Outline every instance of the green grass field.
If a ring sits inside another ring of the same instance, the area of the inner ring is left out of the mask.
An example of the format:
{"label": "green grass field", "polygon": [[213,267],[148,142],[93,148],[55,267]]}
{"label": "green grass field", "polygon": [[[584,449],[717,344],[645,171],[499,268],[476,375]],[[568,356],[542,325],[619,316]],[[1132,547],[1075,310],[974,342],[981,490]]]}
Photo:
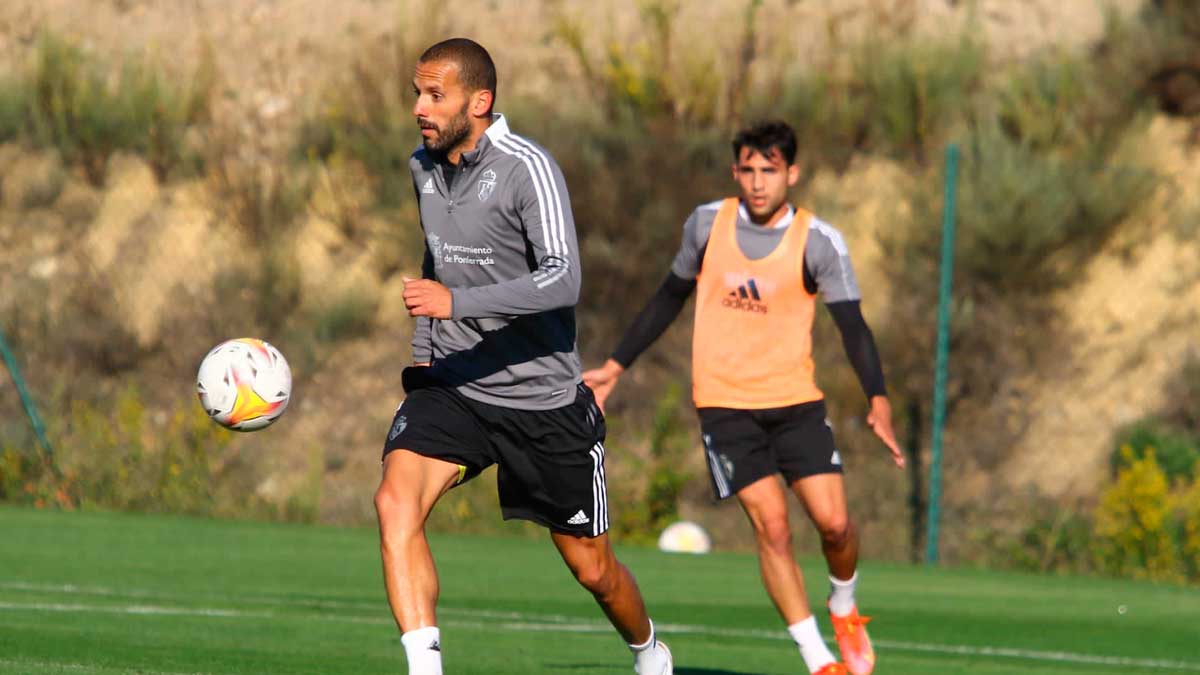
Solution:
{"label": "green grass field", "polygon": [[[0,671],[7,673],[223,673],[404,673],[403,651],[383,597],[375,531],[103,513],[66,513],[0,508]],[[881,675],[929,673],[1043,674],[1200,672],[1200,590],[1143,583],[865,564],[859,593],[864,613],[872,615]],[[440,617],[447,674],[600,674],[632,672],[629,654],[586,593],[576,586],[547,541],[441,535],[432,541],[442,575]],[[802,673],[802,663],[759,586],[754,558],[745,554],[673,555],[626,547],[618,553],[637,575],[660,631],[673,647],[679,675],[733,675]],[[804,560],[816,604],[827,589],[819,560]]]}

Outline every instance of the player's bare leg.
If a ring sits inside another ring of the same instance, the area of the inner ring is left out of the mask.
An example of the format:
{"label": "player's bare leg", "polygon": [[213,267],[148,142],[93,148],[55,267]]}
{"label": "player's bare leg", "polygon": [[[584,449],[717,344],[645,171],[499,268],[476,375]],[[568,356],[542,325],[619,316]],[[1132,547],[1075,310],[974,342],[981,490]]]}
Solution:
{"label": "player's bare leg", "polygon": [[663,643],[657,641],[641,593],[631,572],[615,558],[607,533],[593,538],[578,537],[566,534],[551,532],[552,539],[561,556],[579,583],[592,594],[614,627],[634,652],[636,671],[642,675],[669,675],[672,671],[670,652]]}
{"label": "player's bare leg", "polygon": [[[459,467],[455,464],[423,456],[398,448],[385,456],[383,477],[375,495],[375,503],[379,522],[384,581],[389,604],[397,625],[404,635],[402,639],[408,655],[410,672],[441,673],[440,650],[436,626],[436,605],[439,589],[437,573],[424,530],[425,521],[437,500],[459,479]],[[425,643],[414,645],[413,636]]]}
{"label": "player's bare leg", "polygon": [[765,589],[785,622],[810,671],[815,673],[833,664],[835,659],[821,638],[807,599],[802,575],[792,551],[792,539],[788,518],[786,490],[774,476],[767,476],[739,490],[737,496],[755,531],[761,575]]}
{"label": "player's bare leg", "polygon": [[820,534],[823,552],[831,575],[837,579],[848,580],[855,574],[858,558],[858,543],[857,534],[848,514],[842,474],[830,473],[807,477],[795,481],[792,487]]}
{"label": "player's bare leg", "polygon": [[755,531],[761,576],[767,592],[785,622],[790,625],[811,615],[802,576],[792,552],[792,538],[788,517],[786,493],[774,476],[767,476],[739,490],[737,496]]}
{"label": "player's bare leg", "polygon": [[838,474],[822,474],[801,479],[793,483],[793,488],[820,533],[823,551],[829,571],[832,588],[828,603],[837,641],[845,664],[853,675],[867,675],[874,670],[875,656],[865,626],[869,618],[860,616],[854,598],[857,577],[858,541],[857,534],[848,514],[842,476]]}

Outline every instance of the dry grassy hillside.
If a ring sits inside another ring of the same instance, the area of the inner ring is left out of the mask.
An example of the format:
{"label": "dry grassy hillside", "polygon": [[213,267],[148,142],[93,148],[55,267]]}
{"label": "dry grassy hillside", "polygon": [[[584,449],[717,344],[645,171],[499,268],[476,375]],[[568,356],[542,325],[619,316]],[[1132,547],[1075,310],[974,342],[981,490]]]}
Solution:
{"label": "dry grassy hillside", "polygon": [[[264,262],[243,252],[265,244],[295,281],[283,288],[298,313],[337,336],[288,352],[298,370],[295,408],[271,432],[246,439],[264,459],[256,493],[279,504],[305,494],[319,519],[329,522],[363,522],[371,518],[370,494],[377,476],[379,439],[399,397],[398,370],[407,359],[410,324],[399,300],[401,275],[415,271],[421,247],[410,204],[374,211],[360,193],[369,181],[351,165],[312,168],[311,194],[284,238],[240,226],[228,178],[249,176],[276,198],[288,190],[285,160],[305,117],[329,103],[321,94],[330,82],[357,77],[356,60],[391,58],[447,35],[467,34],[492,47],[501,73],[500,108],[518,110],[512,126],[537,138],[539,128],[523,129],[519,113],[565,97],[588,101],[591,79],[563,43],[563,20],[591,28],[580,37],[588,54],[626,48],[646,29],[644,15],[621,3],[461,1],[452,10],[416,2],[279,0],[267,1],[11,0],[0,5],[0,75],[22,68],[42,30],[54,30],[97,55],[150,54],[182,77],[209,63],[217,75],[209,135],[188,140],[202,152],[220,146],[226,155],[220,170],[162,181],[143,159],[120,153],[110,160],[103,185],[93,185],[53,153],[0,144],[0,315],[25,336],[72,330],[70,354],[35,354],[28,368],[31,381],[69,399],[94,397],[68,374],[85,362],[114,375],[97,386],[109,393],[126,379],[187,396],[197,356],[211,343],[248,328],[227,310],[239,306],[239,281]],[[1070,330],[1069,349],[1031,355],[1029,372],[1012,373],[1001,396],[969,400],[952,412],[947,437],[948,538],[970,539],[991,505],[1014,509],[1027,489],[1053,496],[1091,496],[1105,478],[1114,430],[1160,409],[1180,366],[1197,352],[1200,264],[1193,225],[1200,210],[1200,158],[1186,123],[1162,117],[1154,119],[1137,157],[1166,177],[1152,203],[1089,264],[1079,281],[1052,296]],[[820,2],[766,1],[756,15],[752,79],[815,60],[868,37],[948,33],[974,25],[994,63],[1016,62],[1049,45],[1084,50],[1104,32],[1106,7],[1126,16],[1143,6],[1142,0],[980,0],[848,0]],[[810,178],[803,198],[846,233],[863,289],[868,322],[883,324],[898,299],[880,262],[888,229],[907,211],[914,181],[930,178],[897,159],[857,157],[841,170],[821,168]],[[907,546],[906,477],[892,471],[861,424],[861,411],[848,405],[834,411],[844,443],[851,446],[849,482],[871,555],[903,556]],[[616,404],[614,434],[629,456],[612,456],[615,479],[634,476],[650,462],[644,409],[654,409],[687,360],[681,352],[656,355],[630,375],[629,398]],[[707,503],[701,456],[688,449],[682,514],[712,526],[720,545],[745,544],[740,512]],[[676,43],[739,26],[744,2],[684,3],[671,29]],[[672,61],[667,67],[724,83],[737,78],[737,58],[714,58],[711,62]],[[972,454],[981,431],[1015,440],[1001,464]],[[601,253],[610,242],[601,223],[580,221],[586,250]],[[836,342],[822,351],[822,361],[839,370],[834,387],[851,380]],[[896,333],[924,335],[920,344],[888,344],[887,350],[928,350],[932,342],[932,309],[929,326]],[[601,359],[608,345],[585,330],[580,345],[588,361]],[[481,508],[473,497],[450,505],[463,523]],[[580,310],[584,328],[607,320],[607,312],[583,305]],[[682,404],[673,423],[694,439],[693,419]],[[686,345],[686,327],[676,325],[663,344]],[[80,329],[79,322],[105,328],[109,340]],[[650,264],[666,266],[673,241]],[[280,331],[295,323],[286,316],[275,318]],[[403,72],[389,86],[403,87]]]}

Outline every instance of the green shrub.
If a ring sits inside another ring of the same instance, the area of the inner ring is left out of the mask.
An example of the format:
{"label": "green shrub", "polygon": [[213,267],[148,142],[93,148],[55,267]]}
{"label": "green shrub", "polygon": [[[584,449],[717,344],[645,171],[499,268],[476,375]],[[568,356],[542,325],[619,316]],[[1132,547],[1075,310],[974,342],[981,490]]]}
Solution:
{"label": "green shrub", "polygon": [[[1120,157],[1088,156],[1079,159],[1036,150],[1035,144],[1011,137],[994,124],[986,124],[965,139],[959,174],[955,272],[956,288],[970,294],[978,284],[1000,291],[1048,291],[1075,280],[1076,271],[1102,248],[1119,225],[1151,197],[1159,179],[1151,170],[1120,163]],[[890,234],[892,248],[916,247],[912,254],[936,260],[940,244],[940,229],[932,227],[918,227]],[[919,223],[941,222],[941,184],[931,175],[914,195],[914,220]],[[906,242],[897,242],[894,237],[913,237]]]}
{"label": "green shrub", "polygon": [[867,41],[862,48],[854,73],[855,84],[861,83],[870,136],[868,142],[894,154],[911,157],[922,163],[931,154],[936,158],[951,125],[965,117],[974,96],[982,86],[985,54],[981,46],[965,35],[945,41],[914,38],[898,43]]}
{"label": "green shrub", "polygon": [[1138,422],[1118,433],[1118,443],[1111,456],[1111,463],[1114,474],[1129,466],[1129,462],[1143,459],[1147,452],[1154,452],[1157,464],[1161,467],[1169,481],[1189,480],[1200,465],[1200,437],[1162,421],[1151,419]]}
{"label": "green shrub", "polygon": [[366,167],[378,206],[395,207],[410,204],[414,199],[408,160],[420,141],[412,115],[411,78],[418,56],[431,44],[430,36],[450,34],[450,13],[441,11],[435,3],[405,9],[392,36],[365,47],[360,56],[352,61],[340,76],[322,84],[298,131],[292,155],[295,159],[333,164],[353,160]]}
{"label": "green shrub", "polygon": [[723,53],[715,51],[695,41],[677,39],[677,24],[682,5],[676,0],[649,0],[638,3],[637,33],[629,39],[621,39],[608,35],[601,38],[602,47],[597,50],[588,44],[587,36],[597,34],[596,27],[561,10],[554,19],[553,36],[566,46],[582,74],[586,103],[597,108],[608,122],[637,125],[643,129],[658,130],[665,126],[679,126],[691,129],[719,128],[727,129],[739,122],[750,85],[750,69],[756,53],[755,21],[762,4],[761,0],[747,2],[735,25],[724,27],[734,37]]}
{"label": "green shrub", "polygon": [[1181,555],[1187,577],[1193,581],[1200,580],[1200,464],[1192,475],[1190,484],[1180,491],[1176,500],[1176,509],[1182,525],[1180,535],[1180,543]]}
{"label": "green shrub", "polygon": [[333,299],[319,311],[313,320],[315,337],[321,341],[330,342],[368,335],[374,326],[374,319],[378,306],[376,299],[357,292],[352,289]]}
{"label": "green shrub", "polygon": [[1092,555],[1092,523],[1087,514],[1075,508],[1065,508],[1060,505],[1055,505],[1056,513],[1051,517],[1035,517],[1032,523],[1024,528],[1010,546],[1006,547],[1004,565],[1037,572],[1063,572],[1076,573],[1088,571]]}
{"label": "green shrub", "polygon": [[184,159],[183,134],[189,126],[206,119],[215,76],[209,59],[183,82],[146,61],[131,58],[115,70],[120,74],[113,78],[105,65],[86,54],[78,47],[50,33],[43,33],[36,44],[31,68],[23,85],[9,88],[28,100],[16,106],[11,93],[0,111],[8,110],[5,126],[12,127],[12,110],[24,110],[24,119],[19,119],[21,132],[40,145],[57,148],[66,161],[81,165],[92,184],[102,184],[109,155],[120,149],[144,155],[161,180]]}
{"label": "green shrub", "polygon": [[26,107],[28,96],[24,89],[23,84],[19,79],[7,76],[0,76],[0,143],[8,142],[17,138],[23,129],[26,116]]}
{"label": "green shrub", "polygon": [[1112,574],[1159,580],[1180,580],[1182,576],[1177,548],[1173,539],[1172,505],[1167,478],[1158,463],[1153,449],[1146,449],[1140,458],[1135,458],[1132,448],[1127,447],[1122,450],[1124,467],[1119,470],[1115,483],[1103,493],[1094,517],[1097,542],[1096,555],[1098,568]]}
{"label": "green shrub", "polygon": [[224,516],[272,518],[280,515],[278,506],[258,496],[255,489],[265,476],[267,458],[259,451],[246,451],[249,440],[233,445],[234,433],[215,425],[191,399],[167,410],[149,410],[138,388],[130,383],[96,402],[77,400],[70,405],[70,414],[57,425],[54,442],[59,451],[55,459],[63,477],[62,488],[69,503],[79,507]]}
{"label": "green shrub", "polygon": [[689,427],[683,422],[683,412],[691,408],[685,402],[682,387],[675,383],[669,386],[655,406],[648,457],[637,462],[635,472],[645,479],[639,488],[641,493],[636,498],[620,500],[621,508],[613,511],[617,514],[616,524],[625,540],[643,543],[652,543],[666,526],[678,519],[681,493],[690,476],[683,468],[686,454],[694,445]]}

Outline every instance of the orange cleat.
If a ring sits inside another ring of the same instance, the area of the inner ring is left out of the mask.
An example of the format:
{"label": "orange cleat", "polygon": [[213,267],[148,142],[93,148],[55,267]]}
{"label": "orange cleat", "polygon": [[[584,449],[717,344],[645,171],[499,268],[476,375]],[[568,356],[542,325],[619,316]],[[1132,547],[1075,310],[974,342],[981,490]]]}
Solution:
{"label": "orange cleat", "polygon": [[831,618],[840,652],[845,665],[845,669],[852,675],[869,675],[873,670],[875,663],[875,655],[865,625],[870,621],[869,617],[859,616],[856,606],[849,614],[841,617],[831,614]]}
{"label": "orange cleat", "polygon": [[839,663],[834,662],[826,665],[812,675],[847,675],[848,672],[845,666]]}

